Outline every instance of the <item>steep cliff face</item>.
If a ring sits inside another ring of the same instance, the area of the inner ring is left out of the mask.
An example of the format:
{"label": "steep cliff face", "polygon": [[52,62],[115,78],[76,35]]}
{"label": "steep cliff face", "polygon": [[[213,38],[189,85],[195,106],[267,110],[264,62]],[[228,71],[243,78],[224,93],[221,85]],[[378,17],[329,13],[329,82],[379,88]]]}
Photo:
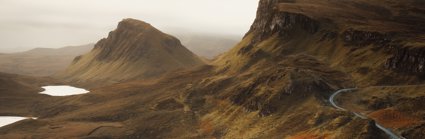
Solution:
{"label": "steep cliff face", "polygon": [[252,40],[254,44],[266,39],[272,35],[278,33],[280,37],[285,37],[292,35],[291,33],[295,33],[298,31],[305,31],[310,33],[314,33],[318,31],[320,23],[304,15],[295,13],[284,12],[280,12],[276,4],[283,2],[290,2],[292,1],[278,0],[261,0],[257,12],[257,16],[249,31],[247,35],[251,33],[256,34]]}
{"label": "steep cliff face", "polygon": [[[239,45],[221,57],[215,62],[224,65],[222,70],[233,71],[243,70],[262,59],[277,60],[288,55],[305,53],[325,60],[330,64],[336,67],[341,68],[352,75],[358,84],[395,84],[403,82],[406,84],[423,81],[419,75],[421,67],[422,38],[418,37],[423,35],[422,27],[403,17],[403,16],[416,16],[415,21],[420,23],[425,21],[421,11],[422,7],[414,5],[415,1],[396,2],[382,1],[349,1],[345,2],[335,1],[329,1],[325,2],[309,0],[294,1],[274,0],[262,0],[259,4],[256,18],[249,31]],[[402,79],[397,78],[405,75],[410,76]],[[367,72],[359,72],[365,69],[372,69]],[[393,82],[386,82],[389,78]],[[411,59],[409,63],[406,59]]]}
{"label": "steep cliff face", "polygon": [[100,40],[95,46],[93,50],[89,53],[75,58],[72,65],[63,73],[58,76],[73,82],[79,83],[86,82],[97,82],[112,83],[129,80],[136,79],[158,77],[165,72],[180,69],[192,67],[203,64],[203,62],[195,55],[183,46],[178,39],[167,34],[163,33],[147,23],[133,19],[125,19],[119,23],[117,29],[109,33],[108,37]]}
{"label": "steep cliff face", "polygon": [[214,62],[219,64],[221,69],[230,72],[241,71],[245,70],[256,63],[263,60],[276,60],[282,58],[283,54],[287,53],[285,46],[281,45],[285,41],[289,44],[293,42],[295,46],[298,41],[302,41],[297,37],[305,37],[312,36],[319,32],[321,24],[320,22],[305,15],[296,13],[284,12],[280,11],[277,6],[280,2],[291,3],[294,1],[262,0],[259,4],[256,18],[250,29],[246,34],[241,42],[234,48],[220,57]]}

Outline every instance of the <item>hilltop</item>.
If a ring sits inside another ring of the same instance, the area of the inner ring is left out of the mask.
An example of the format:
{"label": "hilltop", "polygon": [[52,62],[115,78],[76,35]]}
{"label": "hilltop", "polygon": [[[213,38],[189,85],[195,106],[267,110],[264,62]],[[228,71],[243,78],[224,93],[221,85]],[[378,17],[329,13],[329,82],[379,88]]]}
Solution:
{"label": "hilltop", "polygon": [[92,51],[84,55],[75,58],[71,65],[67,68],[65,72],[58,74],[58,77],[76,83],[84,83],[95,82],[104,84],[115,83],[128,80],[152,78],[159,77],[166,72],[181,69],[190,68],[198,65],[202,65],[203,61],[197,56],[184,47],[179,40],[172,36],[164,33],[155,28],[151,25],[142,21],[131,19],[125,19],[120,22],[115,30],[109,33],[108,37],[98,41]]}

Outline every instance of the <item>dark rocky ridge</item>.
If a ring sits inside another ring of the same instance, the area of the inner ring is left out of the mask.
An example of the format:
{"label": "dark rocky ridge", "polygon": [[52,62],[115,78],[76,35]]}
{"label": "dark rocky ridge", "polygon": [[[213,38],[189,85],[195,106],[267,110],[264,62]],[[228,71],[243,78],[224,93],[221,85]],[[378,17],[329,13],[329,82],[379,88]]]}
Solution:
{"label": "dark rocky ridge", "polygon": [[344,41],[348,44],[347,45],[366,46],[373,44],[379,46],[384,47],[388,45],[392,40],[392,36],[394,36],[390,33],[386,33],[374,32],[365,31],[349,29],[343,32]]}
{"label": "dark rocky ridge", "polygon": [[261,0],[257,12],[257,16],[248,33],[246,34],[252,33],[256,34],[252,41],[254,44],[269,37],[275,33],[278,33],[282,37],[286,37],[291,35],[291,33],[300,31],[296,29],[300,29],[310,33],[314,33],[317,32],[320,26],[320,23],[304,15],[300,14],[284,12],[280,12],[277,7],[277,4],[281,2],[290,2],[283,0]]}

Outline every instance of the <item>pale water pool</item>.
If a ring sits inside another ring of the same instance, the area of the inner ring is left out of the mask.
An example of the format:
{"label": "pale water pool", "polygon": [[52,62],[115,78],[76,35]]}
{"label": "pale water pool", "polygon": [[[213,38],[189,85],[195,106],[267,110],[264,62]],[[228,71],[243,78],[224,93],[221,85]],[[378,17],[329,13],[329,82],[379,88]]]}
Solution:
{"label": "pale water pool", "polygon": [[39,93],[42,94],[46,94],[52,96],[64,96],[79,95],[89,93],[89,91],[81,88],[78,88],[70,86],[65,85],[62,85],[58,86],[45,86],[41,88],[46,89],[42,92]]}
{"label": "pale water pool", "polygon": [[2,127],[16,122],[27,119],[35,119],[37,118],[25,117],[9,116],[0,116],[0,127]]}
{"label": "pale water pool", "polygon": [[[45,89],[44,91],[40,92],[40,94],[44,94],[52,96],[64,96],[79,95],[87,93],[89,93],[89,91],[84,89],[65,85],[62,85],[58,86],[45,86],[41,88]],[[12,124],[19,121],[27,119],[38,119],[36,118],[28,117],[10,116],[0,116],[0,127],[6,126],[7,125]]]}

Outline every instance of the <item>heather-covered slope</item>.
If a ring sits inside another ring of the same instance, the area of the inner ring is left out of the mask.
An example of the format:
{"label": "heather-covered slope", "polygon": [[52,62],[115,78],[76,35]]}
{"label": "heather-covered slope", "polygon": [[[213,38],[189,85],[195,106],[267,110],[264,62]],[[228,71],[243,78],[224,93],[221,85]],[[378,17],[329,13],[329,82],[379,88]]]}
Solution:
{"label": "heather-covered slope", "polygon": [[117,82],[127,80],[147,78],[158,77],[165,72],[183,68],[188,68],[203,64],[203,62],[195,55],[183,46],[181,44],[179,40],[174,37],[161,32],[149,24],[144,22],[132,19],[125,19],[119,23],[117,29],[111,32],[108,37],[101,40],[96,44],[94,49],[90,53],[77,57],[65,72],[58,75],[59,77],[75,83],[92,82],[101,82],[104,84]]}

